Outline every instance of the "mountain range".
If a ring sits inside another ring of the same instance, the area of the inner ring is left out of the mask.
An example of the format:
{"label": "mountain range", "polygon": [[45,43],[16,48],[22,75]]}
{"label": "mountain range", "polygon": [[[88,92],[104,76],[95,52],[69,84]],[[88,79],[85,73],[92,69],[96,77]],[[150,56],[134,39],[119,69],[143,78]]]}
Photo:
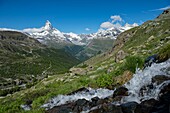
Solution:
{"label": "mountain range", "polygon": [[[2,84],[7,84],[11,82],[6,79],[10,76],[14,82],[17,78],[24,79],[21,81],[25,81],[30,82],[26,79],[32,76],[36,77],[33,79],[39,79],[44,78],[46,74],[52,75],[50,74],[62,73],[66,72],[69,68],[78,63],[88,59],[93,56],[101,53],[111,48],[113,44],[113,42],[116,38],[116,36],[125,30],[129,29],[136,25],[130,25],[126,24],[125,27],[112,28],[105,30],[101,30],[96,33],[90,34],[80,34],[80,35],[73,33],[64,33],[53,27],[51,23],[48,20],[43,27],[39,28],[34,28],[21,30],[7,29],[1,28],[0,31],[0,76]],[[8,87],[13,84],[8,85],[4,85]]]}
{"label": "mountain range", "polygon": [[55,48],[59,49],[63,49],[64,47],[64,50],[72,55],[78,59],[82,61],[86,60],[89,58],[94,56],[98,53],[104,52],[108,50],[112,47],[113,42],[120,33],[137,26],[139,26],[135,23],[131,25],[127,23],[123,26],[112,27],[107,29],[99,29],[96,33],[86,34],[76,34],[71,32],[69,33],[64,33],[53,27],[51,23],[47,20],[44,27],[38,28],[29,28],[22,30],[16,30],[1,28],[0,30],[3,31],[16,31],[21,32],[27,35],[36,39],[43,44],[48,45],[46,46]]}
{"label": "mountain range", "polygon": [[25,29],[22,31],[37,39],[41,42],[46,44],[48,41],[52,41],[58,43],[64,43],[78,45],[88,45],[89,42],[93,39],[105,38],[116,39],[116,36],[122,32],[124,31],[132,28],[138,26],[138,25],[134,23],[134,24],[131,25],[127,23],[125,26],[113,27],[110,28],[105,30],[104,29],[100,29],[98,32],[89,34],[81,34],[79,35],[71,32],[69,33],[64,33],[53,27],[51,23],[47,20],[44,26],[40,28],[33,28]]}

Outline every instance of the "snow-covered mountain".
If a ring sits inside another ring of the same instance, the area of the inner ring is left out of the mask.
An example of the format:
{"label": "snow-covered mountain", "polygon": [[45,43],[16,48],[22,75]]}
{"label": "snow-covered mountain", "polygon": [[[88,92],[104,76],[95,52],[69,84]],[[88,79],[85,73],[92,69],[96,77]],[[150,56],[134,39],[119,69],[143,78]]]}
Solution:
{"label": "snow-covered mountain", "polygon": [[70,44],[79,45],[85,45],[89,44],[92,39],[103,39],[105,38],[116,39],[116,38],[120,33],[132,28],[138,26],[137,24],[131,24],[133,25],[128,24],[128,23],[123,26],[115,26],[108,29],[99,29],[96,33],[86,34],[81,34],[79,35],[71,32],[69,33],[65,33],[60,31],[52,26],[52,24],[47,20],[44,27],[38,28],[28,28],[23,30],[19,30],[4,28],[0,28],[1,31],[15,31],[22,32],[38,40],[42,43],[45,44],[49,44],[49,42],[56,43],[64,43],[64,45]]}
{"label": "snow-covered mountain", "polygon": [[47,20],[48,21],[44,24],[46,25],[40,28],[34,28],[24,29],[23,32],[27,33],[31,36],[35,38],[41,42],[45,44],[48,42],[46,41],[50,41],[58,43],[71,43],[70,40],[66,39],[68,38],[64,36],[64,34],[57,29],[53,27],[51,23]]}
{"label": "snow-covered mountain", "polygon": [[86,45],[83,43],[81,43],[81,39],[82,41],[81,37],[76,34],[71,32],[69,33],[65,33],[61,32],[57,29],[53,27],[51,23],[47,20],[44,27],[38,28],[32,28],[24,29],[23,32],[27,33],[31,36],[37,39],[41,42],[45,44],[46,44],[46,42],[52,41],[54,44],[54,42],[59,43],[71,44],[80,45]]}
{"label": "snow-covered mountain", "polygon": [[96,55],[97,53],[106,51],[112,47],[114,41],[118,35],[124,31],[136,26],[137,26],[137,24],[129,25],[131,24],[126,24],[123,26],[122,26],[119,24],[107,29],[99,29],[96,33],[86,34],[78,34],[80,35],[71,32],[69,33],[65,33],[60,31],[52,26],[52,24],[47,20],[44,27],[38,28],[29,28],[22,30],[9,29],[5,28],[0,28],[0,30],[7,31],[16,31],[21,32],[40,41],[42,43],[48,46],[49,47],[53,47],[59,49],[63,49],[67,52],[74,56],[81,61],[86,60],[91,57]]}
{"label": "snow-covered mountain", "polygon": [[130,29],[139,25],[135,23],[131,25],[131,24],[126,23],[124,26],[118,25],[120,26],[116,26],[106,29],[99,29],[98,32],[94,33],[92,36],[92,38],[97,38],[95,39],[100,38],[107,38],[116,39],[116,38],[120,33]]}
{"label": "snow-covered mountain", "polygon": [[87,40],[98,39],[106,39],[104,38],[116,39],[117,36],[121,33],[134,27],[138,26],[139,25],[135,23],[131,25],[131,24],[126,23],[124,26],[120,26],[122,25],[113,27],[106,29],[99,29],[96,33],[86,34],[82,34],[78,36],[82,37],[80,38],[86,40],[87,43],[89,41]]}
{"label": "snow-covered mountain", "polygon": [[47,20],[47,21],[43,27],[39,28],[31,28],[25,29],[22,31],[37,39],[41,42],[45,44],[50,41],[54,43],[56,42],[57,43],[74,44],[75,45],[86,45],[91,41],[89,40],[96,39],[107,38],[116,39],[117,35],[118,35],[122,32],[131,28],[137,26],[137,24],[129,25],[131,24],[125,24],[125,26],[114,27],[107,29],[102,29],[98,30],[98,32],[90,34],[83,34],[79,35],[71,32],[69,33],[65,33],[61,32],[57,29],[53,27],[51,23]]}
{"label": "snow-covered mountain", "polygon": [[74,33],[70,32],[71,33],[63,33],[64,36],[71,42],[76,45],[84,45],[86,44],[82,42],[82,37],[81,37],[78,35]]}

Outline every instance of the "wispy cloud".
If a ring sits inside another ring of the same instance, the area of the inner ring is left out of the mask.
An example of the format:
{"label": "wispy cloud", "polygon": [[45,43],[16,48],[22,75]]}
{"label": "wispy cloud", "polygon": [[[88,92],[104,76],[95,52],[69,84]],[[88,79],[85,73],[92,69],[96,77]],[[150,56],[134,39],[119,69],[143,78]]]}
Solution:
{"label": "wispy cloud", "polygon": [[100,28],[104,28],[107,29],[115,26],[111,23],[109,22],[103,22],[100,26]]}
{"label": "wispy cloud", "polygon": [[86,31],[90,31],[90,29],[89,28],[85,28]]}
{"label": "wispy cloud", "polygon": [[116,22],[117,21],[122,21],[122,17],[121,19],[120,15],[114,15],[110,17],[112,19],[112,23]]}
{"label": "wispy cloud", "polygon": [[162,8],[151,10],[149,11],[162,11],[170,8],[170,5]]}

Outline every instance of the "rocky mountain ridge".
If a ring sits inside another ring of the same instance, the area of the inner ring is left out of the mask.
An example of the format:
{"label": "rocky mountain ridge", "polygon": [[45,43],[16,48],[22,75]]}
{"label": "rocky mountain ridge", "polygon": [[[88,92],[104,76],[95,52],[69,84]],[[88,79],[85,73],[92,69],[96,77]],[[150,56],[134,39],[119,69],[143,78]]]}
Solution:
{"label": "rocky mountain ridge", "polygon": [[[112,44],[113,42],[120,33],[124,31],[132,28],[138,26],[137,24],[129,25],[131,24],[125,24],[125,26],[120,26],[114,27],[107,29],[100,29],[98,32],[89,34],[81,34],[79,35],[71,32],[69,33],[64,33],[53,27],[51,23],[47,20],[44,27],[39,28],[31,28],[25,29],[21,31],[17,30],[15,31],[22,32],[27,35],[36,39],[43,44],[48,45],[46,46],[51,47],[59,49],[64,49],[64,50],[78,59],[82,61],[86,60],[96,55],[96,54],[104,52],[108,50],[112,47]],[[14,31],[16,30],[6,29],[0,29],[2,31]]]}
{"label": "rocky mountain ridge", "polygon": [[77,45],[86,45],[90,42],[89,41],[93,39],[106,38],[116,39],[116,36],[122,32],[124,31],[132,28],[138,26],[137,24],[129,25],[131,24],[125,24],[125,26],[114,27],[107,29],[106,30],[102,29],[95,33],[87,34],[81,34],[79,35],[71,32],[69,33],[65,33],[61,32],[57,29],[53,27],[51,23],[47,20],[44,27],[39,28],[35,30],[30,28],[28,29],[24,29],[23,31],[27,33],[31,36],[37,39],[41,42],[45,43],[47,40],[51,40],[56,42],[57,43],[71,43]]}

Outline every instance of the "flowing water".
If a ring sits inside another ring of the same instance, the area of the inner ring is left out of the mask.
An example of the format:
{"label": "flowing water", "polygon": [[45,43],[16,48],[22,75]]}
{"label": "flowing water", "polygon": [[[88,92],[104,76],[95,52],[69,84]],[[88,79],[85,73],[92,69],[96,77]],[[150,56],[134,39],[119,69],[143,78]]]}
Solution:
{"label": "flowing water", "polygon": [[[123,98],[122,100],[123,104],[124,102],[135,101],[139,103],[144,100],[147,100],[152,98],[157,99],[159,93],[162,87],[166,85],[166,84],[170,82],[170,81],[166,81],[159,85],[155,84],[153,84],[151,82],[153,77],[157,75],[165,75],[170,77],[170,72],[166,69],[170,67],[170,59],[165,62],[157,64],[154,64],[150,67],[145,68],[143,71],[138,69],[136,72],[136,74],[134,74],[132,79],[124,85],[128,90],[129,94],[129,96]],[[151,85],[151,83],[153,86],[153,88],[149,88],[142,94],[144,95],[140,95],[140,89],[145,86]]]}
{"label": "flowing water", "polygon": [[[149,98],[153,98],[157,99],[158,97],[158,95],[162,87],[169,83],[170,83],[170,79],[169,81],[166,81],[158,85],[157,84],[153,84],[153,88],[151,88],[145,89],[147,90],[143,92],[143,95],[140,95],[140,91],[142,87],[150,85],[153,77],[157,75],[165,75],[170,77],[170,69],[168,72],[167,68],[170,67],[170,59],[165,62],[157,64],[152,64],[152,66],[150,67],[148,67],[143,70],[141,70],[137,69],[135,74],[134,74],[132,79],[124,85],[128,90],[129,96],[126,96],[122,98],[121,102],[117,102],[120,104],[128,102],[135,101],[139,103],[144,100],[151,99]],[[85,99],[89,101],[94,97],[105,98],[112,95],[114,92],[114,90],[102,89],[96,89],[88,88],[88,91],[84,91],[78,92],[74,94],[70,95],[58,95],[58,96],[53,98],[47,103],[41,106],[47,109],[50,109],[54,107],[55,106],[57,106],[68,103],[69,102],[74,102],[79,99]]]}
{"label": "flowing water", "polygon": [[47,103],[40,107],[43,107],[47,109],[50,109],[54,107],[55,106],[57,106],[68,103],[69,102],[74,102],[79,99],[85,99],[89,101],[91,101],[92,98],[97,97],[101,98],[105,98],[113,94],[114,91],[113,90],[103,89],[102,88],[96,89],[88,88],[88,91],[83,91],[70,95],[58,95],[58,96],[53,98]]}

